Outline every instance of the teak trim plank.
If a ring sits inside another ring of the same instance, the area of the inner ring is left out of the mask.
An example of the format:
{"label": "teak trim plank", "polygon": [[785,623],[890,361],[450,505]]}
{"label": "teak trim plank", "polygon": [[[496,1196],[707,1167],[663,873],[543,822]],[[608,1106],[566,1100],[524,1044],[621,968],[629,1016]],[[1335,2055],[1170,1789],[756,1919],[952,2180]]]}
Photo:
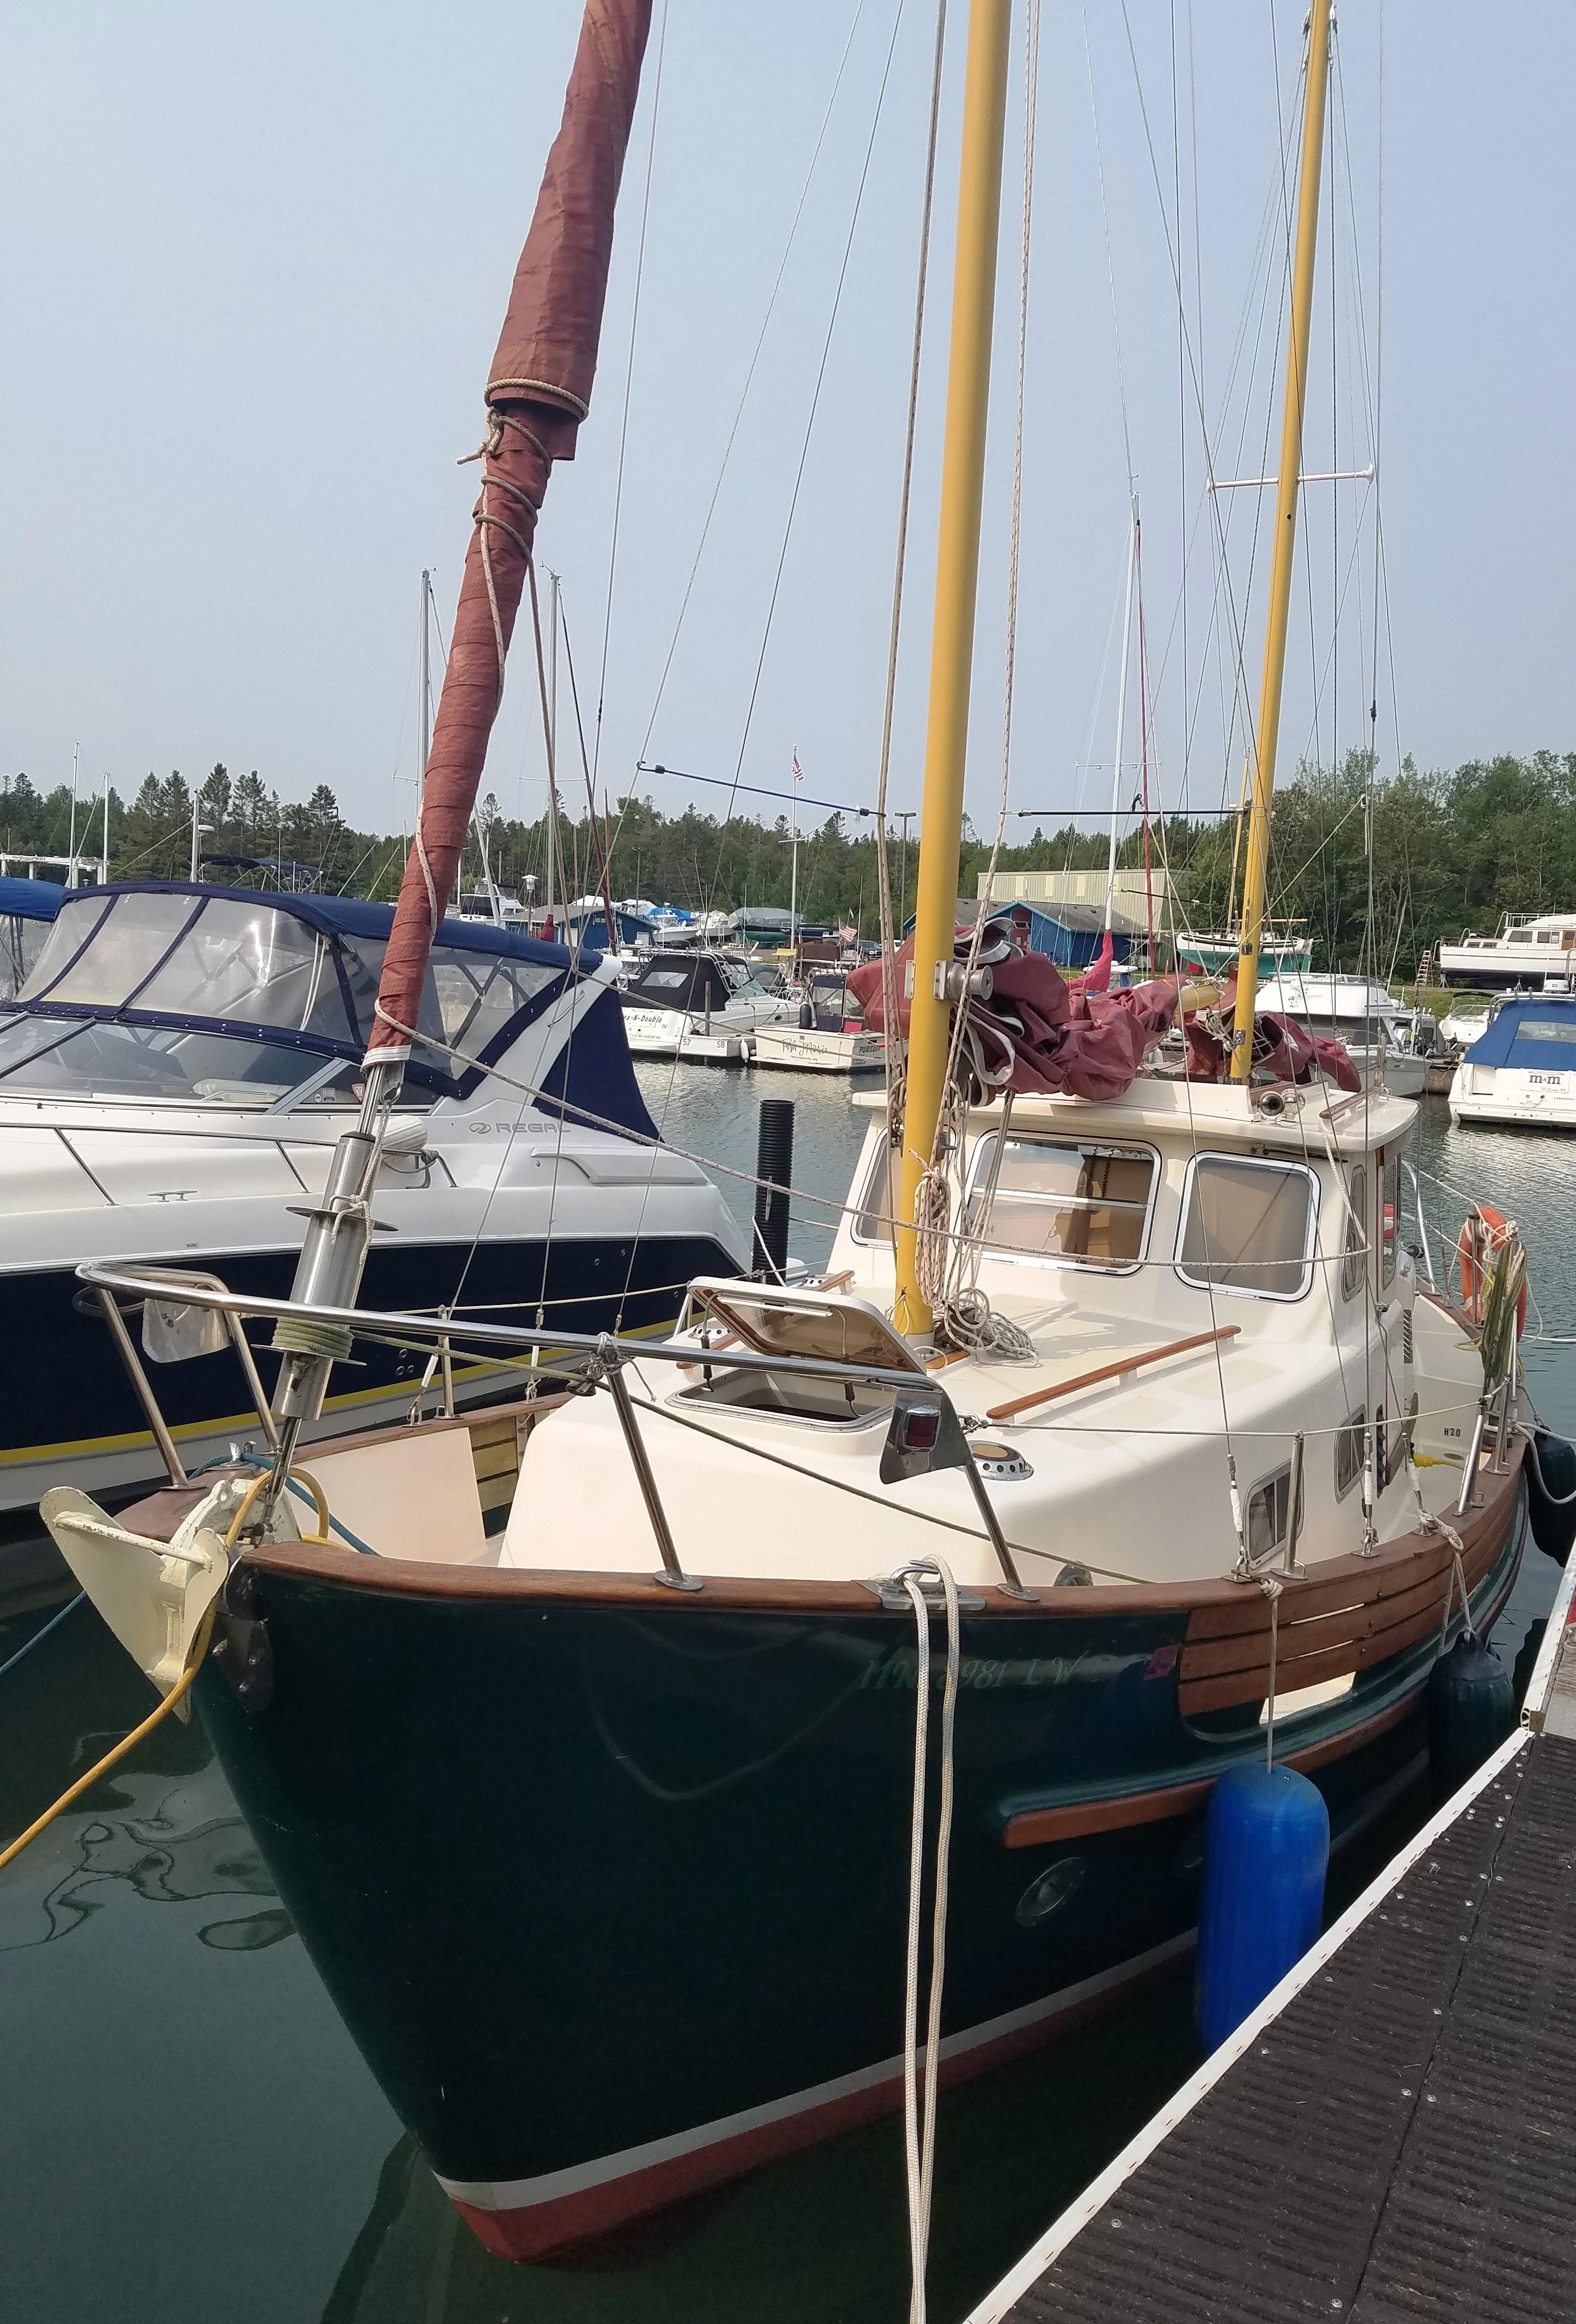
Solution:
{"label": "teak trim plank", "polygon": [[1192,1351],[1222,1342],[1240,1334],[1241,1326],[1229,1325],[1210,1332],[1193,1335],[1155,1349],[1131,1354],[987,1410],[987,1418],[999,1422],[1088,1388]]}

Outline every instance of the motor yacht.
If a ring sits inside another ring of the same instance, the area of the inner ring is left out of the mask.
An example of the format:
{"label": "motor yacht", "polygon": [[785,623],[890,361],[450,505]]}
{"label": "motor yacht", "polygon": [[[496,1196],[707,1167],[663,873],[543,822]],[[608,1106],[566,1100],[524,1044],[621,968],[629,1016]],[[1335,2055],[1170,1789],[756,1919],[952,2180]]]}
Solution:
{"label": "motor yacht", "polygon": [[1452,1120],[1566,1130],[1576,1129],[1576,996],[1545,993],[1509,996],[1491,1009],[1488,1023],[1458,1065],[1448,1098]]}
{"label": "motor yacht", "polygon": [[1457,943],[1439,945],[1440,975],[1443,985],[1492,991],[1521,985],[1532,990],[1571,990],[1576,961],[1576,913],[1554,913],[1534,917],[1505,915],[1493,936],[1464,932]]}
{"label": "motor yacht", "polygon": [[1411,1099],[1424,1093],[1428,1058],[1417,1043],[1433,1030],[1433,1019],[1399,1002],[1379,980],[1362,975],[1312,973],[1299,968],[1260,980],[1258,1003],[1265,1010],[1290,1018],[1314,1033],[1340,1039],[1367,1084],[1381,1083],[1392,1094]]}
{"label": "motor yacht", "polygon": [[691,949],[659,949],[636,969],[622,992],[628,1045],[633,1055],[727,1065],[746,1063],[752,1054],[758,1029],[797,1019],[799,1003],[786,989],[774,991],[756,977],[748,958],[702,945]]}
{"label": "motor yacht", "polygon": [[[151,1259],[264,1289],[289,1287],[304,1209],[320,1197],[334,1145],[354,1113],[391,908],[364,901],[134,881],[69,894],[51,925],[14,917],[30,965],[0,1028],[0,1297],[6,1321],[4,1409],[0,1409],[0,1508],[29,1505],[61,1472],[96,1491],[123,1491],[161,1471],[160,1454],[122,1366],[115,1326],[74,1277],[84,1257]],[[659,1147],[631,1072],[611,967],[500,927],[445,921],[428,973],[422,1028],[379,1183],[370,1277],[393,1304],[648,1328],[669,1322],[695,1269],[743,1258],[741,1237],[714,1185],[697,1167]],[[189,1466],[244,1434],[254,1401],[237,1351],[219,1346],[169,1372],[170,1428]],[[387,1347],[345,1371],[324,1425],[402,1419],[419,1400],[429,1356]],[[453,1399],[462,1406],[521,1384],[521,1374],[484,1365],[453,1369]],[[497,1067],[488,1076],[450,1050]]]}

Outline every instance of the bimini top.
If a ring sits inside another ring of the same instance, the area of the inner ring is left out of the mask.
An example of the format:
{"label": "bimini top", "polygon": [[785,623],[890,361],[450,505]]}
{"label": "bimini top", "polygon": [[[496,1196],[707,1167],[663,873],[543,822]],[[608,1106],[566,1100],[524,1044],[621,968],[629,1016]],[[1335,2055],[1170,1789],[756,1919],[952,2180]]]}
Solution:
{"label": "bimini top", "polygon": [[1484,1033],[1465,1053],[1470,1064],[1544,1072],[1576,1072],[1576,997],[1542,994],[1507,998],[1494,1013]]}
{"label": "bimini top", "polygon": [[63,887],[51,881],[5,877],[0,879],[0,916],[23,918],[32,921],[47,922],[53,919],[67,891]]}
{"label": "bimini top", "polygon": [[[73,891],[65,897],[0,1031],[0,1094],[258,1106],[306,1101],[343,1103],[367,1046],[392,908],[357,900],[145,881]],[[432,945],[409,1079],[412,1099],[468,1095],[484,1076],[446,1054],[450,1047],[485,1065],[496,1062],[567,989],[601,964],[509,929],[446,918]],[[615,994],[610,986],[581,1017],[552,1066],[543,1098],[581,1119],[655,1135],[632,1075]]]}

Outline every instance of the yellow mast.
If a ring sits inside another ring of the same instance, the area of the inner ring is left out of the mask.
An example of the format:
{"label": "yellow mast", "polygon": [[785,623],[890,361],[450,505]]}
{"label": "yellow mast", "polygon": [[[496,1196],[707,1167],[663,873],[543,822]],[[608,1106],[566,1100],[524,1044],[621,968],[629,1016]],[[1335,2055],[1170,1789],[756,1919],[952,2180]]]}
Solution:
{"label": "yellow mast", "polygon": [[1332,0],[1312,0],[1309,22],[1305,104],[1273,556],[1243,896],[1230,1078],[1245,1084],[1250,1077],[1258,966],[1266,901],[1270,819],[1285,668],[1300,477],[1329,60]]}
{"label": "yellow mast", "polygon": [[933,1315],[917,1286],[914,1217],[917,1185],[931,1156],[945,1093],[950,1015],[947,999],[935,991],[937,971],[952,962],[975,617],[1007,90],[1010,0],[972,0],[967,46],[960,184],[920,845],[899,1224],[896,1239],[897,1328],[914,1334],[929,1331]]}

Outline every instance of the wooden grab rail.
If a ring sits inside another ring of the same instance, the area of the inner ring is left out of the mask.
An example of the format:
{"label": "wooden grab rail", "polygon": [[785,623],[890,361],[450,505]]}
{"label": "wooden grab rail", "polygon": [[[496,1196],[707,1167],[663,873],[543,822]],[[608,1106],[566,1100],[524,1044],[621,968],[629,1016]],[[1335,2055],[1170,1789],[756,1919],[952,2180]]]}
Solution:
{"label": "wooden grab rail", "polygon": [[1241,1326],[1230,1325],[1182,1339],[1158,1348],[1118,1359],[1102,1366],[989,1409],[986,1416],[992,1421],[1004,1421],[1025,1411],[1159,1361],[1196,1349],[1217,1344],[1240,1334]]}

